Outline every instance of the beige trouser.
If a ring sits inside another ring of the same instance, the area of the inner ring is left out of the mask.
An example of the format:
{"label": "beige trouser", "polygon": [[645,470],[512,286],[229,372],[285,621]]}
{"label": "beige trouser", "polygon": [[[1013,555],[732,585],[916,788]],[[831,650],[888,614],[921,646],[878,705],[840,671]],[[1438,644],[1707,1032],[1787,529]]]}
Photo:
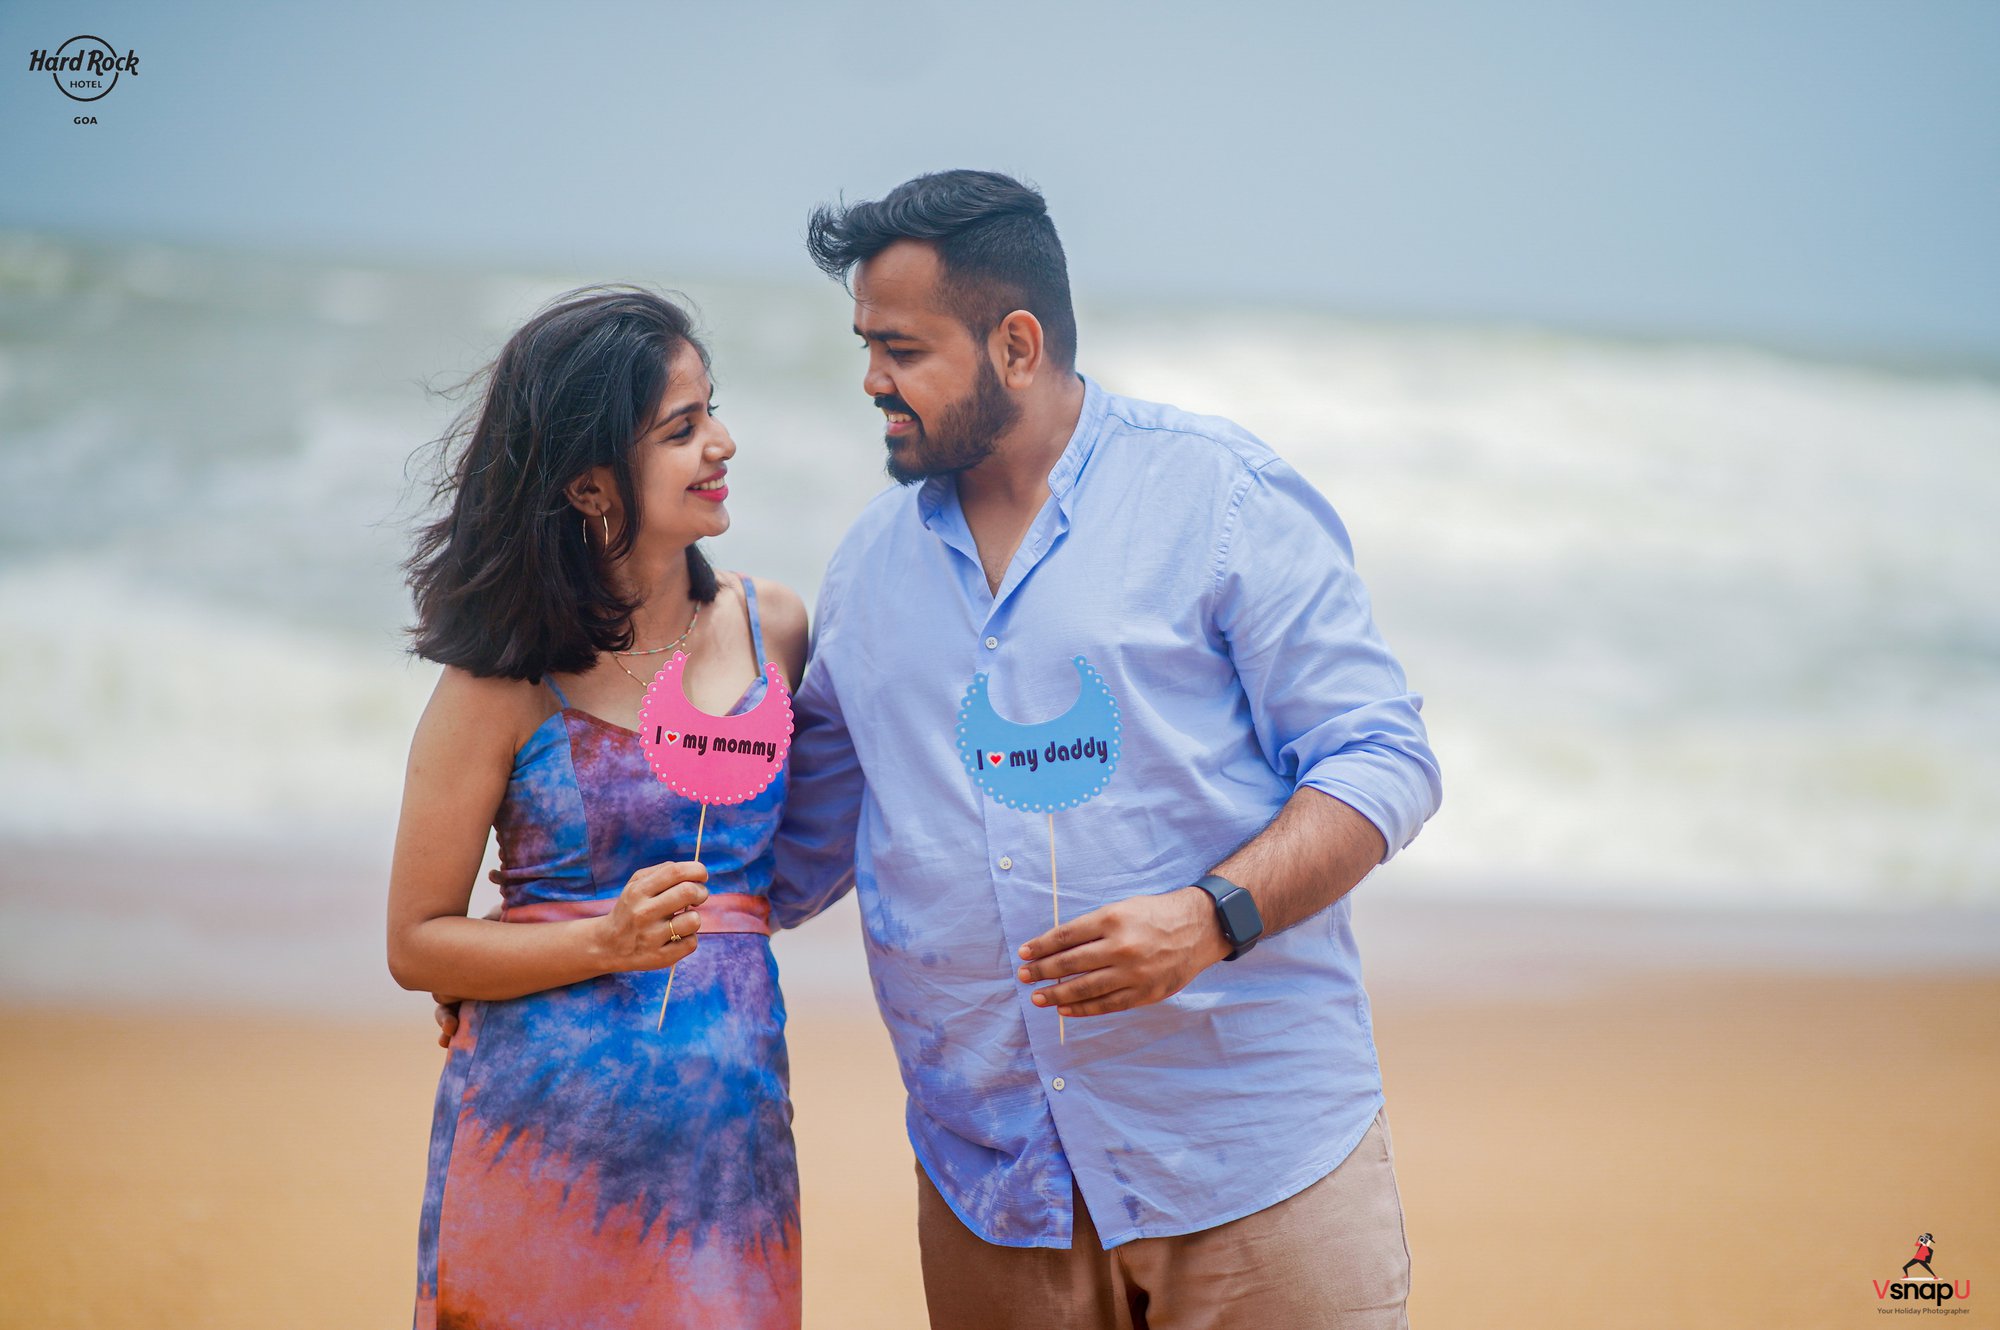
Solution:
{"label": "beige trouser", "polygon": [[1410,1266],[1386,1117],[1380,1113],[1355,1149],[1333,1172],[1286,1201],[1216,1227],[1181,1236],[1135,1239],[1106,1252],[1077,1192],[1072,1248],[1012,1248],[987,1244],[964,1227],[919,1165],[919,1238],[932,1330],[1260,1330],[1403,1330]]}

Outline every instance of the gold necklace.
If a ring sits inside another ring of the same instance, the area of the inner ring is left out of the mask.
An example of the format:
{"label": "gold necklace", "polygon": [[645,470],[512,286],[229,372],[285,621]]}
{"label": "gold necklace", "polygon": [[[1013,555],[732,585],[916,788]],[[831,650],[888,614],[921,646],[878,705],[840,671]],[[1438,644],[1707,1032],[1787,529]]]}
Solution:
{"label": "gold necklace", "polygon": [[678,638],[662,647],[642,650],[615,651],[608,653],[613,656],[615,664],[635,682],[645,686],[647,681],[641,679],[624,666],[619,657],[626,656],[657,655],[682,646],[691,634],[699,619],[700,604],[696,602],[688,626]]}
{"label": "gold necklace", "polygon": [[648,686],[648,681],[641,679],[624,666],[623,662],[617,659],[617,655],[623,653],[612,653],[614,656],[614,662],[618,667],[623,672],[636,683],[640,683],[642,687]]}
{"label": "gold necklace", "polygon": [[684,644],[698,621],[700,606],[697,602],[693,610],[689,624],[682,634],[673,641],[659,648],[639,650],[616,651],[611,653],[615,656],[631,656],[660,654],[678,647]]}

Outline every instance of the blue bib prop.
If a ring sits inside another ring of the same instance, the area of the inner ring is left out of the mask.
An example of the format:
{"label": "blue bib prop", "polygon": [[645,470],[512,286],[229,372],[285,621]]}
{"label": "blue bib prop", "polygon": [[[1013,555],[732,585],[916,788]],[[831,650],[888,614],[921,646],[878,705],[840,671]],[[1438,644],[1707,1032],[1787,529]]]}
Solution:
{"label": "blue bib prop", "polygon": [[1022,811],[1053,812],[1082,804],[1105,789],[1118,761],[1121,726],[1118,707],[1101,674],[1080,655],[1072,658],[1080,680],[1079,697],[1069,710],[1054,719],[1034,724],[1018,724],[1001,718],[991,705],[987,672],[976,673],[961,702],[956,740],[965,766],[986,793],[1006,806]]}

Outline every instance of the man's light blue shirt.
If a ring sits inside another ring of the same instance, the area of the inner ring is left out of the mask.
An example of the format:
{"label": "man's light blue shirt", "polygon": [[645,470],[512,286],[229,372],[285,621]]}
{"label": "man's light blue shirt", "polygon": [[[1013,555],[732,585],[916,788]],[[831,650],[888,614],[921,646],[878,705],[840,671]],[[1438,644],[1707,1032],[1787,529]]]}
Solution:
{"label": "man's light blue shirt", "polygon": [[[1379,829],[1393,855],[1438,807],[1441,785],[1414,694],[1375,629],[1345,529],[1329,503],[1268,447],[1232,422],[1109,394],[1087,378],[1080,420],[1048,479],[1049,496],[994,593],[948,477],[883,493],[860,516],[828,566],[815,617],[813,653],[797,698],[791,787],[771,899],[780,923],[791,927],[857,887],[874,989],[908,1088],[907,1128],[918,1159],[956,1214],[983,1240],[1005,1246],[1070,1246],[1073,1178],[1106,1245],[1209,1228],[1286,1200],[1340,1164],[1381,1106],[1381,1083],[1347,898],[1204,973],[1163,1003],[1059,1024],[1016,977],[1018,947],[1052,927],[1051,832],[1064,919],[1117,900],[1186,887],[1263,829],[1301,785],[1349,803]],[[983,794],[962,763],[954,729],[967,685],[983,670],[1000,717],[1029,723],[1060,715],[1078,699],[1077,655],[1100,671],[1119,707],[1122,752],[1106,789],[1088,803],[1053,814],[1017,811]]]}

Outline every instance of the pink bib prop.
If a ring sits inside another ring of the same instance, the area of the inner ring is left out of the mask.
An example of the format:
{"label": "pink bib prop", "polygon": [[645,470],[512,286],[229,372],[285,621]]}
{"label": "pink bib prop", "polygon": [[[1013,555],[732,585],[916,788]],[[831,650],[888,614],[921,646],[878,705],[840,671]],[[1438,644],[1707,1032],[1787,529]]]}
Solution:
{"label": "pink bib prop", "polygon": [[[703,804],[696,834],[695,859],[698,863],[707,805],[740,804],[759,795],[772,784],[786,762],[794,725],[789,692],[777,663],[766,663],[767,693],[759,705],[743,715],[715,716],[695,708],[686,696],[682,677],[687,654],[677,650],[648,686],[639,709],[639,739],[653,774],[677,794]],[[672,966],[655,1029],[661,1028],[672,987]]]}
{"label": "pink bib prop", "polygon": [[740,804],[764,792],[782,770],[788,754],[794,724],[789,692],[777,663],[766,664],[767,693],[762,701],[747,714],[717,717],[695,708],[685,695],[682,676],[687,655],[677,650],[649,685],[639,708],[640,740],[650,766],[657,778],[678,794],[704,804]]}

